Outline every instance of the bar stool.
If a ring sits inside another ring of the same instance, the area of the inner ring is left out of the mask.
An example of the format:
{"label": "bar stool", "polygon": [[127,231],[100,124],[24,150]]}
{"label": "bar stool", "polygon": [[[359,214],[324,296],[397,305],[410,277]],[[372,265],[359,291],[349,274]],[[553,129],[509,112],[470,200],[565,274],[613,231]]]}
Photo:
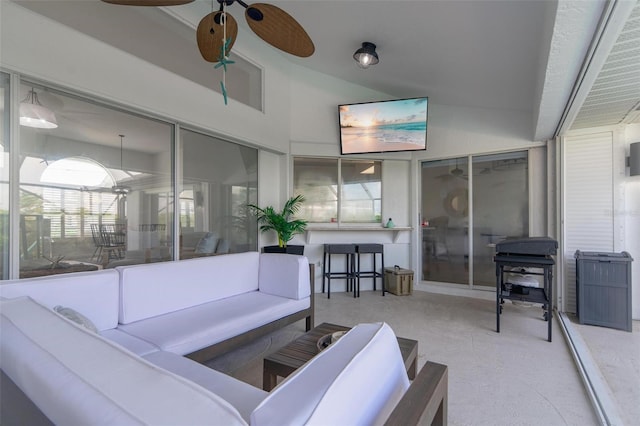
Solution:
{"label": "bar stool", "polygon": [[[355,298],[355,264],[356,244],[324,244],[323,265],[323,272],[322,291],[324,294],[325,288],[325,277],[327,280],[327,295],[330,299],[331,279],[345,279],[347,282],[347,291],[353,288]],[[346,267],[344,271],[332,271],[332,266],[331,259],[332,255],[345,255]]]}
{"label": "bar stool", "polygon": [[[358,244],[356,248],[357,254],[357,269],[356,274],[357,280],[357,295],[359,298],[360,288],[360,278],[373,278],[373,290],[376,291],[376,279],[381,278],[382,297],[385,295],[384,278],[384,248],[383,244]],[[361,254],[372,254],[373,267],[372,270],[365,271],[361,270]],[[380,272],[377,271],[376,258],[376,254],[380,254],[381,260],[381,265]],[[355,289],[353,293],[356,293]]]}

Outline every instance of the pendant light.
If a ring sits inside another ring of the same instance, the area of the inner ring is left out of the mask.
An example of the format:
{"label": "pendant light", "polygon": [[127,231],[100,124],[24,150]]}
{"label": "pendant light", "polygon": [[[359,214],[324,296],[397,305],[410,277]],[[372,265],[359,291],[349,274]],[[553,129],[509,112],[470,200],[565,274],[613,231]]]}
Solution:
{"label": "pendant light", "polygon": [[[112,193],[125,196],[130,192],[131,188],[130,187],[125,185],[121,185],[116,182],[116,185],[112,186]],[[122,134],[119,135],[120,139],[120,168],[123,172],[124,171],[123,164],[123,138],[126,136]]]}
{"label": "pendant light", "polygon": [[24,100],[20,104],[19,113],[20,111],[20,125],[34,128],[53,129],[58,127],[56,118],[53,112],[41,104],[38,99],[37,93],[31,88]]}

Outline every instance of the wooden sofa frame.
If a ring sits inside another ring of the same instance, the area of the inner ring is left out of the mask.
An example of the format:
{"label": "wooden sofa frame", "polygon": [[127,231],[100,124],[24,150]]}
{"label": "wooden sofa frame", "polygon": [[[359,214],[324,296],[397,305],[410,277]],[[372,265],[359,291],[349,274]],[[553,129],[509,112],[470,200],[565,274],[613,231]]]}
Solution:
{"label": "wooden sofa frame", "polygon": [[[425,425],[445,426],[447,422],[448,369],[445,365],[427,362],[416,377],[385,423],[386,426],[400,426]],[[0,370],[0,422],[3,426],[24,425],[36,426],[53,424],[39,409],[4,372]]]}

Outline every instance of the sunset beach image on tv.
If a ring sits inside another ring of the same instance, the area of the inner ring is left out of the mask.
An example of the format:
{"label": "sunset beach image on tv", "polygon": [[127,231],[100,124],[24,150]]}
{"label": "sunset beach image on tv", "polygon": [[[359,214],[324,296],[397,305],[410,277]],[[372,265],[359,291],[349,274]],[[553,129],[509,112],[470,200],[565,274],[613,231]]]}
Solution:
{"label": "sunset beach image on tv", "polygon": [[428,97],[418,98],[340,105],[339,110],[341,153],[347,154],[426,150]]}

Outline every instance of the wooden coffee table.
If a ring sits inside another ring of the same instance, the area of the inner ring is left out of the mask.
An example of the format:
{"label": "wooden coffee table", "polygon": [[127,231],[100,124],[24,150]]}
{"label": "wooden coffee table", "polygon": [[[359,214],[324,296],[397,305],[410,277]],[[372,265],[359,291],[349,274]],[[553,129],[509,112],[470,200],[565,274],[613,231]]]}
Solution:
{"label": "wooden coffee table", "polygon": [[[323,323],[306,333],[272,354],[264,358],[263,371],[263,388],[266,392],[271,390],[277,385],[277,377],[287,377],[296,370],[319,353],[317,346],[318,340],[324,335],[339,331],[346,331],[351,328],[327,323]],[[410,381],[415,378],[417,371],[417,363],[418,341],[399,337],[397,339]]]}

